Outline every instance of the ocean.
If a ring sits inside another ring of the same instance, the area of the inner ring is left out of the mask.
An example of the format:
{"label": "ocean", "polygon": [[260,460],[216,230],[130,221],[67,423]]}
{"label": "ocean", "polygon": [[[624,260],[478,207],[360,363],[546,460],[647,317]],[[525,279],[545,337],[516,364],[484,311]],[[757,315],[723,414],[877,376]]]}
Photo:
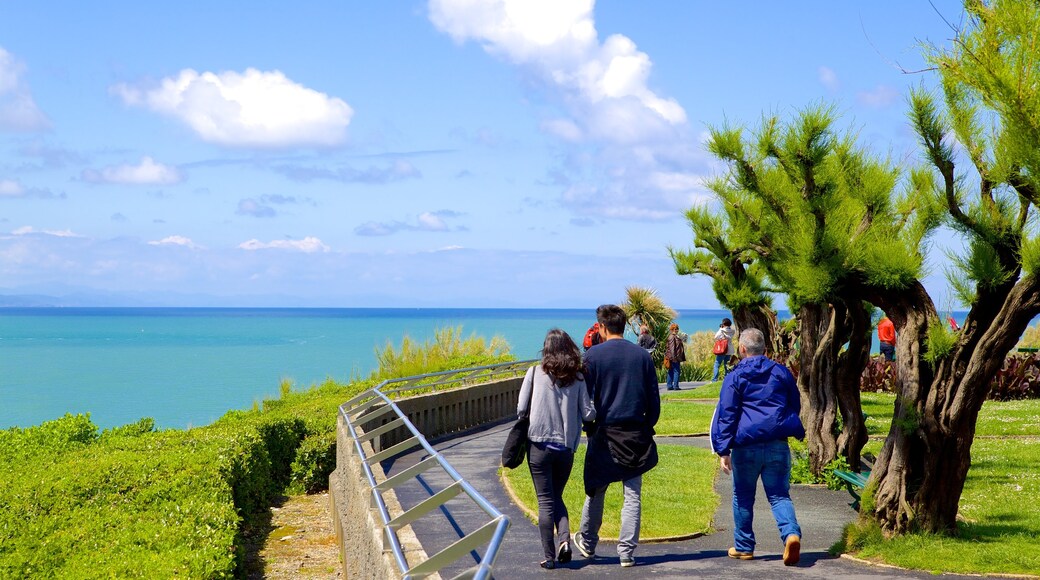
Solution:
{"label": "ocean", "polygon": [[[420,342],[431,339],[436,329],[461,327],[464,336],[503,336],[519,359],[536,358],[547,329],[561,327],[578,342],[595,319],[594,309],[280,309],[258,308],[4,308],[0,310],[0,429],[35,425],[71,413],[87,413],[100,428],[110,428],[151,416],[159,428],[182,428],[210,424],[231,409],[246,409],[266,398],[278,398],[280,381],[290,379],[299,390],[330,378],[342,382],[369,375],[376,367],[375,350],[389,343],[399,346],[405,334]],[[680,310],[677,321],[684,332],[716,329],[726,310]]]}

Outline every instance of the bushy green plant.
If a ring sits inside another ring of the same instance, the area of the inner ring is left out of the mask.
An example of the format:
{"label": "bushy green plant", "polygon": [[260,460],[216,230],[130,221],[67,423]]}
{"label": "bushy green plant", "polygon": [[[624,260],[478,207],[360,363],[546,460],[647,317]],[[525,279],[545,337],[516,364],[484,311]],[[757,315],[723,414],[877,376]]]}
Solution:
{"label": "bushy green plant", "polygon": [[475,334],[466,339],[462,339],[462,326],[451,328],[443,328],[435,330],[433,339],[420,343],[415,341],[408,336],[403,337],[399,348],[388,342],[384,348],[375,350],[379,369],[373,372],[372,378],[387,379],[419,375],[462,367],[457,365],[480,361],[484,364],[490,364],[512,360],[508,343],[501,336],[495,336],[489,342]]}
{"label": "bushy green plant", "polygon": [[296,491],[301,491],[305,493],[314,493],[328,488],[329,477],[336,465],[336,434],[331,432],[312,435],[304,439],[296,453],[292,466],[292,475],[291,490]]}
{"label": "bushy green plant", "polygon": [[791,476],[791,483],[814,484],[825,484],[829,489],[840,490],[845,488],[844,481],[834,475],[835,470],[850,471],[847,460],[843,457],[839,457],[829,462],[818,477],[811,470],[808,451],[803,442],[792,439],[789,441],[792,453]]}
{"label": "bushy green plant", "polygon": [[1040,348],[1040,322],[1038,324],[1028,327],[1023,334],[1015,348]]}
{"label": "bushy green plant", "polygon": [[[303,391],[294,390],[290,381],[283,381],[278,399],[262,401],[251,410],[231,410],[212,425],[186,430],[155,431],[152,418],[100,432],[87,415],[70,415],[32,427],[0,430],[0,578],[42,577],[47,578],[142,577],[231,578],[240,574],[244,554],[242,537],[280,493],[295,489],[314,491],[325,489],[335,462],[335,434],[338,405],[378,383],[380,376],[343,385],[330,380]],[[472,349],[453,332],[445,334],[430,348],[450,347],[424,359],[435,365],[483,366],[511,356],[499,346]]]}

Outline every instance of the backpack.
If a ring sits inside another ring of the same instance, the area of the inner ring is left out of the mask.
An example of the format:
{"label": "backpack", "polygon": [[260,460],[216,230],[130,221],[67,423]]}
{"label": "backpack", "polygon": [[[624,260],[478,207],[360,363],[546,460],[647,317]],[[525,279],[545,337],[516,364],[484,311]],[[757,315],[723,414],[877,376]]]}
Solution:
{"label": "backpack", "polygon": [[596,322],[589,328],[584,337],[583,342],[583,347],[587,350],[593,346],[602,342],[602,338],[599,333],[600,324]]}
{"label": "backpack", "polygon": [[713,353],[717,355],[727,354],[729,349],[729,340],[725,338],[722,338],[715,341],[713,348]]}

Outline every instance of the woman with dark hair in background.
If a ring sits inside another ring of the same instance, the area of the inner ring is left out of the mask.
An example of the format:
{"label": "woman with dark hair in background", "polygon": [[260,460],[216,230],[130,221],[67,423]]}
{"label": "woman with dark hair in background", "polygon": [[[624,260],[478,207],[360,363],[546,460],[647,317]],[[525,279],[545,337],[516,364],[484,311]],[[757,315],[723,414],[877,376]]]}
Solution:
{"label": "woman with dark hair in background", "polygon": [[672,323],[669,328],[670,333],[666,345],[665,355],[667,364],[666,382],[667,390],[680,390],[679,385],[680,379],[681,363],[686,360],[685,351],[685,345],[683,340],[679,333],[679,327],[677,323]]}
{"label": "woman with dark hair in background", "polygon": [[[533,481],[538,503],[538,525],[545,559],[540,564],[541,568],[554,569],[557,562],[568,563],[572,554],[568,512],[563,500],[563,492],[573,467],[574,453],[579,443],[583,421],[595,420],[595,411],[585,385],[581,352],[568,334],[556,327],[548,332],[543,345],[541,363],[531,368],[526,375],[519,394],[518,415],[529,410],[530,425],[528,431],[528,464]],[[530,409],[525,408],[530,400]]]}

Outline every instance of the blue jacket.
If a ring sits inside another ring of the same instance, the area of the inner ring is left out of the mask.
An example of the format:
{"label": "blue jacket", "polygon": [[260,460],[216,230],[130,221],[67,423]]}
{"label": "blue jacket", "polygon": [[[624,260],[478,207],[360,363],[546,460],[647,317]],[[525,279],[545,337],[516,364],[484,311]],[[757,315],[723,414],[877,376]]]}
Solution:
{"label": "blue jacket", "polygon": [[805,432],[799,417],[800,407],[800,396],[793,376],[786,367],[764,356],[752,356],[741,361],[725,377],[711,427],[712,450],[720,456],[728,456],[733,448],[791,437],[804,438]]}

